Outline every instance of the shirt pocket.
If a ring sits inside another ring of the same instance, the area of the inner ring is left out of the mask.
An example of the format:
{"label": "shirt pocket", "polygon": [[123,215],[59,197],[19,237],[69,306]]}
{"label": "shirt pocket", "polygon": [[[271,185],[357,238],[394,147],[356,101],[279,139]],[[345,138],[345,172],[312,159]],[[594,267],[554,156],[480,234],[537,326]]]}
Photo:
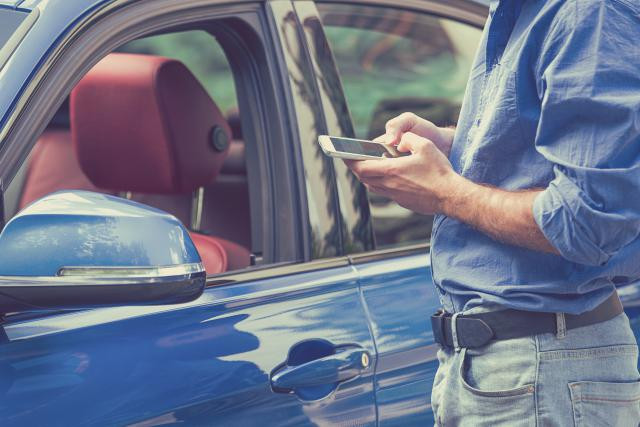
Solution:
{"label": "shirt pocket", "polygon": [[569,383],[569,387],[575,426],[580,427],[586,426],[607,425],[622,427],[637,427],[640,422],[640,381],[628,382],[603,382],[584,381]]}

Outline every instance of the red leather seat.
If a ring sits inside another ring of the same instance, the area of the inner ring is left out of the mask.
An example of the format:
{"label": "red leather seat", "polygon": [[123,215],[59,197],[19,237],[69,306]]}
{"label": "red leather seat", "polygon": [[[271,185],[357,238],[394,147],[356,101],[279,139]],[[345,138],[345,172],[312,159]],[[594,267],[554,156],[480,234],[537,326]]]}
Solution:
{"label": "red leather seat", "polygon": [[65,189],[72,189],[94,191],[102,191],[95,186],[80,169],[71,140],[71,135],[69,131],[61,129],[44,131],[31,154],[19,204],[20,210],[32,202],[52,192]]}
{"label": "red leather seat", "polygon": [[[162,195],[184,195],[214,182],[227,155],[228,147],[221,149],[212,144],[213,134],[223,132],[230,139],[230,129],[223,115],[201,85],[183,64],[171,59],[155,56],[117,53],[108,55],[81,80],[71,93],[70,106],[71,136],[81,170],[94,186],[114,192],[129,192]],[[247,249],[232,242],[192,231],[194,243],[200,253],[207,272],[211,274],[248,266],[250,254]]]}
{"label": "red leather seat", "polygon": [[229,269],[227,256],[224,248],[217,239],[198,233],[191,232],[190,234],[194,244],[198,250],[204,266],[208,274],[213,274],[223,272]]}

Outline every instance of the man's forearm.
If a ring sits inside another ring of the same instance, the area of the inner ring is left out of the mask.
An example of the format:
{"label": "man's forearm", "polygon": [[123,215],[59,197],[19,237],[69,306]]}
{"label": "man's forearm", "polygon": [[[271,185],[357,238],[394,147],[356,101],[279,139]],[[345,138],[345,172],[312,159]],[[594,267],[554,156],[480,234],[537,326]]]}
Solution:
{"label": "man's forearm", "polygon": [[536,223],[533,216],[533,203],[535,198],[542,190],[534,190],[513,192],[476,184],[456,174],[451,191],[442,198],[441,209],[442,213],[465,223],[499,241],[539,251],[558,254],[557,250],[550,244]]}

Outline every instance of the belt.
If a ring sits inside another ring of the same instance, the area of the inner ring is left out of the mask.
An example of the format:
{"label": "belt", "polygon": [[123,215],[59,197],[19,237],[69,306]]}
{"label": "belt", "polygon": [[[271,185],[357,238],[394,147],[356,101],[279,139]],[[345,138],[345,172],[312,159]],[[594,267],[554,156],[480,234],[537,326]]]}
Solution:
{"label": "belt", "polygon": [[[459,346],[470,348],[483,346],[493,340],[502,340],[557,332],[557,317],[556,313],[531,312],[509,309],[469,315],[458,315],[456,322],[456,333]],[[617,292],[614,293],[593,310],[578,315],[564,314],[566,329],[572,329],[602,322],[613,318],[624,311]],[[454,347],[452,328],[452,315],[440,310],[430,317],[435,341],[444,346]]]}

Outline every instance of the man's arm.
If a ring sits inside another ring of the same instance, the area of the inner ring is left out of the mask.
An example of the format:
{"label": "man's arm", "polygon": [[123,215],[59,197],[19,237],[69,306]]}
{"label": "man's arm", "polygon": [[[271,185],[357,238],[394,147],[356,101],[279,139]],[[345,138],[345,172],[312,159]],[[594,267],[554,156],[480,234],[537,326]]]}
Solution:
{"label": "man's arm", "polygon": [[455,175],[451,193],[443,199],[438,210],[445,215],[456,219],[471,226],[497,240],[506,243],[548,253],[559,254],[546,238],[535,221],[533,213],[533,206],[535,198],[542,193],[542,190],[534,190],[515,192],[498,189],[477,184],[464,178],[459,175]]}
{"label": "man's arm", "polygon": [[399,151],[410,151],[413,155],[394,159],[359,161],[347,161],[348,165],[365,185],[372,191],[391,198],[404,207],[422,214],[443,214],[456,219],[473,227],[497,240],[535,250],[552,253],[559,253],[546,238],[535,221],[533,213],[534,200],[540,194],[541,190],[514,192],[489,187],[477,184],[457,174],[442,151],[430,140],[411,133],[404,133],[398,146]]}
{"label": "man's arm", "polygon": [[[533,214],[533,201],[542,190],[511,192],[476,184],[458,175],[452,177],[455,181],[443,202],[438,206],[437,211],[471,226],[499,241],[536,250],[557,254],[558,252],[547,240],[535,221]],[[379,141],[394,145],[399,144],[404,133],[411,133],[432,141],[443,154],[448,157],[455,133],[455,128],[439,128],[429,121],[407,111],[386,123],[386,134],[378,138]]]}

